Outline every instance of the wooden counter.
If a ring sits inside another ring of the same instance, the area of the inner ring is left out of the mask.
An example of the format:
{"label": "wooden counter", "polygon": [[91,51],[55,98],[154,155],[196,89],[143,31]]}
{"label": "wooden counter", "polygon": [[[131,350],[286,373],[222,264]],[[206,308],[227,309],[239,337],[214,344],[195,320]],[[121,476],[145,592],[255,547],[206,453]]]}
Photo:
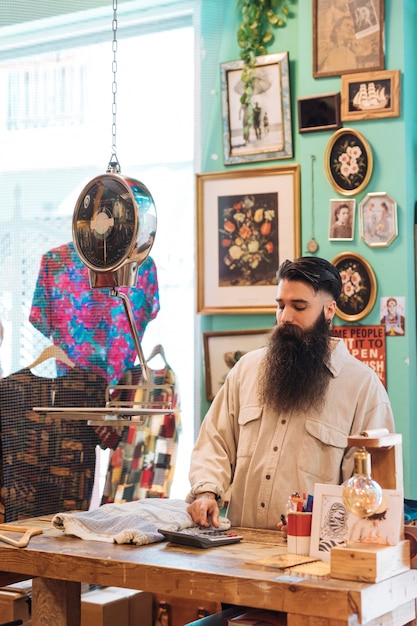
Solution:
{"label": "wooden counter", "polygon": [[240,543],[205,550],[162,542],[146,546],[120,545],[81,540],[67,535],[51,526],[50,519],[38,518],[25,521],[20,524],[42,526],[44,534],[32,537],[27,548],[19,548],[0,542],[0,584],[9,584],[23,578],[33,578],[32,626],[80,626],[80,582],[144,590],[173,597],[222,602],[287,612],[289,626],[335,626],[364,624],[368,626],[385,625],[399,626],[410,623],[415,618],[415,602],[417,595],[417,570],[410,570],[377,584],[372,584],[332,579],[304,579],[300,582],[284,582],[278,578],[281,570],[255,569],[246,562],[282,553],[285,549],[274,546],[275,532],[238,529],[245,539]]}

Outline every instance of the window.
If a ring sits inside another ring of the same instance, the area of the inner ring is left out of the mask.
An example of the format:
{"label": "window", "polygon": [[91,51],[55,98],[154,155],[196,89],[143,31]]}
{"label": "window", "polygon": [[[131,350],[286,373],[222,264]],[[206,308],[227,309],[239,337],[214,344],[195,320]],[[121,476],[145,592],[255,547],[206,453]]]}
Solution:
{"label": "window", "polygon": [[[112,6],[105,9],[85,11],[0,29],[0,87],[0,140],[2,147],[0,234],[0,268],[4,277],[0,298],[0,320],[4,328],[4,336],[0,351],[1,372],[6,376],[30,364],[49,343],[29,322],[29,313],[42,253],[71,240],[72,213],[80,191],[90,179],[106,170],[112,149]],[[183,497],[187,489],[188,455],[193,442],[194,386],[194,176],[193,168],[194,126],[194,35],[190,2],[166,1],[158,13],[158,3],[120,3],[117,37],[117,154],[122,172],[143,182],[152,193],[158,213],[157,237],[151,255],[157,265],[161,308],[156,319],[149,324],[143,340],[145,358],[157,342],[163,345],[168,360],[179,380],[183,425],[172,497]],[[48,369],[52,364],[45,363],[45,375],[53,375]]]}

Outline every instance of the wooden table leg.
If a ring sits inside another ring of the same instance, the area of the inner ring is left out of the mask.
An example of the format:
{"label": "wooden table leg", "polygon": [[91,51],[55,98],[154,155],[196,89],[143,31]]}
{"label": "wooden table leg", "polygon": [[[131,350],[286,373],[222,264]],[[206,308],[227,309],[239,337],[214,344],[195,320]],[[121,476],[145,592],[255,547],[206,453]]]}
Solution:
{"label": "wooden table leg", "polygon": [[32,585],[32,626],[62,626],[80,626],[81,616],[81,583],[64,581],[46,578],[34,578]]}

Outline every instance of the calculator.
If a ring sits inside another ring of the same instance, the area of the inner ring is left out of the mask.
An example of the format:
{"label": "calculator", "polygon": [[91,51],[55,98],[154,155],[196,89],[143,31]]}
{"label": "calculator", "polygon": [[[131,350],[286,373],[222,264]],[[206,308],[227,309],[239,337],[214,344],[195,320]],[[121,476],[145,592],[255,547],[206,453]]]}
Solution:
{"label": "calculator", "polygon": [[157,530],[169,541],[175,543],[202,548],[210,548],[230,544],[237,543],[241,541],[243,537],[228,530],[221,530],[214,528],[193,527],[177,531],[169,530],[161,528]]}

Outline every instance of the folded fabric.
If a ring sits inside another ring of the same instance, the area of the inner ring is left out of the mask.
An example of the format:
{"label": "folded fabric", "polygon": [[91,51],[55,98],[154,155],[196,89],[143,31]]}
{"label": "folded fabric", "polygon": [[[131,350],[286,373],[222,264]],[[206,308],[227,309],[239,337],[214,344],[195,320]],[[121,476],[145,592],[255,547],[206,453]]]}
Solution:
{"label": "folded fabric", "polygon": [[[164,540],[164,536],[158,532],[158,528],[176,531],[195,526],[190,516],[186,510],[188,505],[185,501],[177,499],[156,499],[150,498],[121,504],[106,504],[94,510],[84,512],[66,513],[58,513],[52,518],[52,523],[55,528],[62,530],[67,534],[73,535],[82,539],[121,544],[127,544],[143,545],[158,542]],[[220,528],[225,529],[230,528],[230,521],[222,518],[220,522]]]}

